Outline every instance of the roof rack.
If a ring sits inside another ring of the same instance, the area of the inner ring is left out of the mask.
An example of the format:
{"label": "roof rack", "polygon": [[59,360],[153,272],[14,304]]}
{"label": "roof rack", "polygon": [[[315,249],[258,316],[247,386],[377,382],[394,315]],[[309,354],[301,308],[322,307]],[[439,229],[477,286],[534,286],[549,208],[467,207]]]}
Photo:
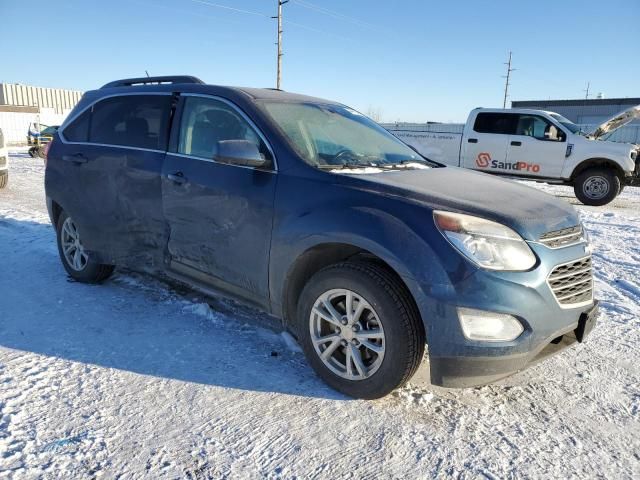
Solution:
{"label": "roof rack", "polygon": [[123,79],[110,82],[101,87],[103,89],[108,88],[155,84],[200,84],[204,84],[204,82],[196,77],[190,76],[155,76],[153,77],[144,77]]}

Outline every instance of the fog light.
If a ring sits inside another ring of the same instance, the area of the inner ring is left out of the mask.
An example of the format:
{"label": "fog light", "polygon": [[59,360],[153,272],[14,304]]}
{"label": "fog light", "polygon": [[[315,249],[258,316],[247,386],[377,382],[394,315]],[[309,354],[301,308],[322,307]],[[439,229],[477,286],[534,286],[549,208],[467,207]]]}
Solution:
{"label": "fog light", "polygon": [[466,308],[458,308],[458,314],[461,326],[465,337],[471,340],[494,342],[499,341],[511,341],[517,338],[524,330],[523,325],[514,317],[510,315]]}

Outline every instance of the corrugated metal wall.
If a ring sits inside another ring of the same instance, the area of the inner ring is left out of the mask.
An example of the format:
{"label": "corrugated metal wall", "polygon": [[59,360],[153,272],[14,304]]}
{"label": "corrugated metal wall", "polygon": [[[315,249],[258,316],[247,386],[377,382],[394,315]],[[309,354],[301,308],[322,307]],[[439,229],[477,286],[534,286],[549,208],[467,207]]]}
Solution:
{"label": "corrugated metal wall", "polygon": [[19,84],[0,83],[0,105],[31,106],[54,109],[56,114],[61,114],[72,109],[79,101],[83,94],[81,91],[38,87]]}

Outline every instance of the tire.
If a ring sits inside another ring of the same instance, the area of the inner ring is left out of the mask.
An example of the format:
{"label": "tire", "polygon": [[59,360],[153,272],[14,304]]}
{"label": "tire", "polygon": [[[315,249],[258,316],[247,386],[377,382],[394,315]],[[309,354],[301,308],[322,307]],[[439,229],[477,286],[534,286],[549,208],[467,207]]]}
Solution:
{"label": "tire", "polygon": [[598,206],[606,205],[615,199],[621,191],[621,185],[620,178],[613,170],[605,168],[590,168],[579,174],[574,181],[574,192],[579,201],[585,205]]}
{"label": "tire", "polygon": [[[298,336],[308,361],[321,378],[334,389],[351,397],[366,399],[380,398],[406,383],[414,374],[422,361],[425,347],[425,334],[417,308],[406,290],[387,269],[376,264],[360,262],[344,262],[327,267],[315,274],[304,288],[299,299],[297,311],[297,326]],[[347,294],[353,298],[351,320],[345,315]],[[326,305],[326,301],[333,307],[333,315]],[[326,361],[321,358],[322,353],[328,356]],[[363,312],[355,318],[358,311]],[[352,355],[353,361],[347,359]],[[315,343],[320,338],[326,338]]]}
{"label": "tire", "polygon": [[[114,265],[101,264],[91,260],[89,254],[85,253],[82,247],[78,231],[73,221],[64,210],[59,216],[56,227],[58,250],[62,263],[66,271],[74,280],[85,283],[99,283],[110,277],[114,270]],[[70,259],[65,254],[65,246],[69,246],[70,243],[75,243],[75,249],[72,245],[69,253]],[[77,238],[77,243],[73,242],[73,237],[69,235],[70,231],[75,231]],[[78,263],[74,264],[74,258],[81,257]]]}
{"label": "tire", "polygon": [[28,151],[29,154],[31,158],[36,158],[37,154],[37,147],[33,146]]}
{"label": "tire", "polygon": [[4,171],[6,172],[0,172],[0,189],[4,189],[8,184],[9,176],[8,171]]}

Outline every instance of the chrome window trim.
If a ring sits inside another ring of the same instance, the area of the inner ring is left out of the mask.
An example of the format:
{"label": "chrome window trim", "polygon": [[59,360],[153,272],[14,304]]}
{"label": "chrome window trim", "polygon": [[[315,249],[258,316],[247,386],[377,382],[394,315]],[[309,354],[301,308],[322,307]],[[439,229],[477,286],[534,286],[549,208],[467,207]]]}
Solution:
{"label": "chrome window trim", "polygon": [[[278,165],[276,156],[269,142],[266,137],[249,116],[234,103],[224,98],[211,94],[185,93],[180,96],[183,97],[196,97],[216,100],[225,104],[238,113],[253,129],[265,144],[271,155],[273,160],[273,166],[268,169],[259,168],[233,164],[231,163],[219,162],[214,159],[209,159],[202,157],[175,152],[166,152],[169,154],[194,159],[216,163],[218,164],[250,169],[255,170],[274,173],[278,171]],[[177,127],[181,130],[182,124]]]}
{"label": "chrome window trim", "polygon": [[591,262],[591,297],[589,300],[573,304],[562,304],[558,299],[549,281],[552,274],[558,267],[569,265],[589,259],[592,261],[592,255],[587,255],[582,257],[569,261],[555,265],[551,268],[549,273],[547,276],[545,281],[555,300],[559,307],[564,310],[579,308],[593,304],[595,296],[595,281],[593,273],[593,265]]}
{"label": "chrome window trim", "polygon": [[266,173],[276,174],[277,170],[271,168],[269,169],[265,169],[254,167],[223,162],[217,161],[213,159],[208,159],[203,157],[199,157],[191,155],[172,152],[166,152],[167,155],[169,155],[195,160],[226,166],[254,170]]}
{"label": "chrome window trim", "polygon": [[160,150],[146,149],[139,147],[121,145],[101,144],[90,142],[75,142],[67,140],[64,134],[64,130],[74,121],[88,110],[94,107],[97,103],[110,98],[126,96],[158,95],[167,96],[172,96],[175,92],[128,92],[124,93],[120,93],[107,95],[99,97],[84,108],[71,117],[68,117],[59,128],[57,132],[61,140],[64,144],[89,145],[101,146],[118,147],[138,150],[160,152],[165,152],[165,150]]}

